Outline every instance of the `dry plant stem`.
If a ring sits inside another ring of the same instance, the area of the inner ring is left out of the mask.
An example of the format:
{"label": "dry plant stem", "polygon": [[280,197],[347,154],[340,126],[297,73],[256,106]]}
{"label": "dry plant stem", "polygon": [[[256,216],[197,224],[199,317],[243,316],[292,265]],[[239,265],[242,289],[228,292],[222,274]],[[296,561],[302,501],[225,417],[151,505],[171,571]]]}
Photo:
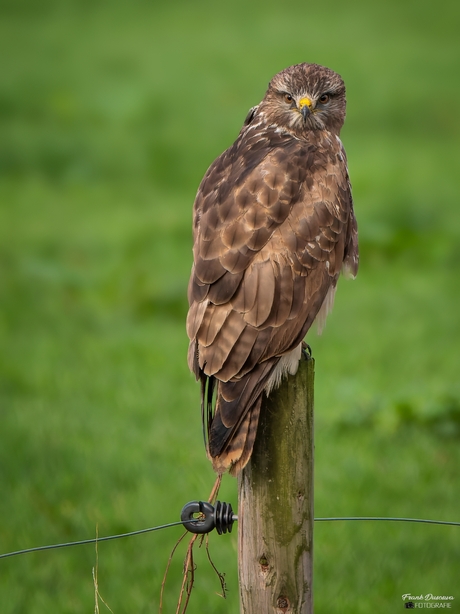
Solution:
{"label": "dry plant stem", "polygon": [[[92,573],[94,586],[95,596],[94,594],[95,602],[95,614],[99,614],[99,610],[98,595],[99,594],[98,587],[98,576],[97,578],[98,570],[98,544],[96,540],[95,546],[96,558],[96,563],[94,568],[93,566]],[[96,539],[98,536],[98,527],[96,524]]]}
{"label": "dry plant stem", "polygon": [[217,477],[207,502],[214,504],[217,499],[217,498],[222,480],[222,474],[219,474]]}
{"label": "dry plant stem", "polygon": [[191,539],[188,546],[184,565],[183,580],[176,610],[176,614],[181,614],[181,608],[184,595],[184,591],[186,594],[185,602],[182,610],[182,614],[185,614],[187,609],[193,587],[195,575],[195,568],[193,558],[193,546],[199,535],[195,534]]}
{"label": "dry plant stem", "polygon": [[[199,535],[195,533],[190,540],[184,562],[183,579],[176,609],[176,614],[185,614],[187,609],[193,587],[195,576],[195,568],[193,558],[193,547]],[[166,581],[170,566],[175,552],[179,544],[188,532],[185,532],[176,543],[170,555],[164,575],[161,587],[160,595],[159,614],[162,614],[163,608],[163,598]],[[223,476],[219,474],[216,479],[208,499],[209,502],[214,504],[217,498]],[[206,539],[206,549],[208,558],[220,581],[224,599],[226,589],[223,575],[217,570],[210,557],[207,537]],[[183,602],[184,598],[185,593],[185,602]],[[204,536],[201,536],[203,541]]]}
{"label": "dry plant stem", "polygon": [[98,534],[98,528],[96,525],[96,540],[95,545],[96,559],[96,563],[92,570],[93,581],[94,585],[95,593],[95,614],[99,614],[99,598],[109,611],[113,613],[111,609],[105,601],[101,596],[99,592],[98,583],[98,540],[97,542]]}
{"label": "dry plant stem", "polygon": [[[181,609],[184,596],[184,592],[186,595],[182,611],[182,614],[186,612],[190,598],[194,583],[195,575],[195,568],[193,558],[193,547],[199,535],[195,534],[191,539],[188,546],[186,556],[184,562],[183,580],[176,610],[176,614],[181,614]],[[208,502],[213,503],[216,501],[222,480],[222,476],[220,473],[216,479],[208,499]],[[213,567],[218,575],[222,585],[221,575],[220,574],[212,563],[208,553],[208,557]]]}
{"label": "dry plant stem", "polygon": [[159,614],[162,614],[163,602],[163,598],[166,581],[170,566],[175,552],[181,541],[185,538],[189,531],[185,531],[177,541],[170,554],[165,571],[161,587],[160,595]]}
{"label": "dry plant stem", "polygon": [[209,535],[206,535],[206,539],[205,544],[206,551],[209,562],[214,570],[219,579],[221,586],[222,594],[218,595],[226,599],[226,595],[227,589],[225,581],[225,574],[219,572],[214,563],[211,557],[209,550]]}

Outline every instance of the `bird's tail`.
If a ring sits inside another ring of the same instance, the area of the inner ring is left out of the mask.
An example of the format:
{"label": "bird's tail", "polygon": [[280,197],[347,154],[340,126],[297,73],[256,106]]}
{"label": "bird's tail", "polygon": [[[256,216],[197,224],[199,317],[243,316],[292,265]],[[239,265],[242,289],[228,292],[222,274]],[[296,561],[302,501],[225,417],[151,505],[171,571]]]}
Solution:
{"label": "bird's tail", "polygon": [[259,419],[262,400],[262,393],[247,412],[244,418],[237,429],[232,434],[222,450],[213,457],[212,451],[216,449],[213,435],[218,430],[214,427],[219,423],[219,407],[217,406],[216,413],[210,433],[210,438],[208,448],[208,452],[215,471],[220,474],[228,471],[231,475],[235,476],[242,470],[249,460],[251,456],[256,436]]}
{"label": "bird's tail", "polygon": [[[265,385],[277,361],[271,360],[260,364],[250,373],[238,380],[226,382],[216,381],[214,377],[209,378],[203,375],[202,384],[202,399],[203,421],[207,452],[215,471],[220,474],[228,471],[235,476],[241,471],[250,459],[256,436],[263,394]],[[217,397],[213,408],[213,391],[217,382]]]}

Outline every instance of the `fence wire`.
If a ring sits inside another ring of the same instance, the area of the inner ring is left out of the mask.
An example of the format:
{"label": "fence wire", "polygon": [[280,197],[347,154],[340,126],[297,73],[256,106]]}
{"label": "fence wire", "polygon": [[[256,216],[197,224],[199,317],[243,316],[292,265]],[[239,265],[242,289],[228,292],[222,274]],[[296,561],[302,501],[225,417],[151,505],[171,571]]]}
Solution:
{"label": "fence wire", "polygon": [[[186,522],[200,522],[200,518],[183,521],[178,521],[153,527],[115,535],[109,536],[86,539],[72,542],[68,542],[51,545],[40,546],[11,552],[0,555],[0,559],[41,551],[89,544],[93,544],[111,540],[119,539],[161,530],[172,527],[182,525]],[[379,521],[400,522],[423,523],[428,524],[443,525],[460,526],[460,522],[398,517],[379,517],[357,516],[350,516],[348,517],[322,517],[314,518],[315,522],[357,521]]]}

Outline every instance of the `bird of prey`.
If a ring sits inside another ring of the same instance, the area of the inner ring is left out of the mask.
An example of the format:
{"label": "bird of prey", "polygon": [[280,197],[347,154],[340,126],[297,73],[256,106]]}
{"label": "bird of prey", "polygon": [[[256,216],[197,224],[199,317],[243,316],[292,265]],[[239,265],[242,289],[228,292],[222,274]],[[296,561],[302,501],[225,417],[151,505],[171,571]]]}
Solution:
{"label": "bird of prey", "polygon": [[285,69],[273,77],[262,101],[251,109],[235,142],[211,164],[199,187],[193,210],[194,261],[188,290],[189,306],[187,329],[190,340],[188,363],[202,387],[202,418],[207,452],[216,472],[237,475],[250,458],[256,434],[262,398],[280,384],[283,375],[297,372],[304,337],[315,320],[320,328],[332,306],[337,281],[341,271],[355,277],[358,267],[357,226],[354,213],[345,152],[339,137],[346,110],[345,86],[341,77],[330,69],[316,64],[301,63]]}

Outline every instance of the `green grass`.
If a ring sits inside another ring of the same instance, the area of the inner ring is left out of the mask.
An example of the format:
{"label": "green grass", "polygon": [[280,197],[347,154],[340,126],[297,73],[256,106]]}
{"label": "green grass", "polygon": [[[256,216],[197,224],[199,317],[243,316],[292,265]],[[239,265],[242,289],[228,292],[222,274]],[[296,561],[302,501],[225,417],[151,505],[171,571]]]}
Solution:
{"label": "green grass", "polygon": [[[383,515],[459,520],[460,386],[458,378],[460,235],[458,152],[460,88],[459,7],[452,1],[367,3],[361,0],[323,4],[244,3],[113,1],[2,0],[0,8],[0,303],[0,486],[0,552],[128,531],[174,521],[187,501],[206,497],[215,479],[202,447],[198,387],[186,366],[186,288],[191,262],[191,209],[197,186],[208,165],[235,137],[249,107],[259,101],[271,76],[286,65],[307,60],[327,65],[344,75],[348,89],[348,115],[344,133],[360,229],[362,267],[355,283],[341,281],[335,307],[322,337],[309,336],[316,360],[316,516]],[[403,592],[455,595],[452,611],[458,610],[460,531],[455,527],[386,523],[320,523],[315,528],[315,611],[342,614],[400,611]],[[92,570],[96,563],[95,547],[87,546],[0,560],[0,607],[2,614],[80,613],[94,610]],[[98,589],[115,614],[157,612],[163,572],[180,528],[99,545]],[[197,581],[188,612],[238,612],[236,532],[229,536],[210,536],[210,549],[218,569],[226,574],[228,600],[216,596],[221,587],[203,552],[198,553]],[[165,613],[174,612],[181,581],[182,550],[172,565],[165,593]],[[220,497],[236,505],[236,482],[226,477]]]}

